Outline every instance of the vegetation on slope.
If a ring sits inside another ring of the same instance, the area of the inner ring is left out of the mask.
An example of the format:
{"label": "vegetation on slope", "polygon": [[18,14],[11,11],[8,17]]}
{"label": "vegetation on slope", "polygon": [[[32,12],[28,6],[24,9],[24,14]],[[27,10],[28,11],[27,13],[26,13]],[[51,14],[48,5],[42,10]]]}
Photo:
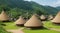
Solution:
{"label": "vegetation on slope", "polygon": [[16,18],[21,15],[25,17],[31,17],[32,14],[36,14],[41,15],[42,14],[46,15],[49,14],[53,14],[53,15],[57,13],[58,9],[55,8],[50,6],[43,6],[35,2],[31,1],[30,2],[22,0],[0,0],[0,13],[2,9],[5,9],[7,13],[8,13],[10,17],[15,18]]}

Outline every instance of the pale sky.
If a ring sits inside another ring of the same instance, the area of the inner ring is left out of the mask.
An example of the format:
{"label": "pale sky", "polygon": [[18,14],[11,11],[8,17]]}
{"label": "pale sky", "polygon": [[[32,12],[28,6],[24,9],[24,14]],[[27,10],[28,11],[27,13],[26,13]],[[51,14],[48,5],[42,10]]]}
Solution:
{"label": "pale sky", "polygon": [[46,5],[56,7],[56,6],[60,6],[60,0],[26,0],[29,1],[34,1],[42,5]]}

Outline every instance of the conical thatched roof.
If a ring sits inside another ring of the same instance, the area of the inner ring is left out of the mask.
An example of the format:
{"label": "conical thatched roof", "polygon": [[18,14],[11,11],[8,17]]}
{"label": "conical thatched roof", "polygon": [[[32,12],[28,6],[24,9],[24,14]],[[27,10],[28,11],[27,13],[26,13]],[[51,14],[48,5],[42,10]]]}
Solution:
{"label": "conical thatched roof", "polygon": [[47,18],[43,15],[41,15],[40,18],[41,20],[45,20]]}
{"label": "conical thatched roof", "polygon": [[35,16],[37,15],[33,15],[24,25],[24,26],[29,27],[38,27],[42,26],[42,22]]}
{"label": "conical thatched roof", "polygon": [[60,11],[56,16],[52,21],[52,22],[56,23],[60,23]]}
{"label": "conical thatched roof", "polygon": [[3,10],[0,15],[0,21],[8,21],[9,19],[9,17]]}
{"label": "conical thatched roof", "polygon": [[51,15],[49,15],[48,18],[48,20],[52,20],[54,17]]}
{"label": "conical thatched roof", "polygon": [[26,22],[24,18],[21,16],[20,17],[15,23],[16,24],[24,24]]}

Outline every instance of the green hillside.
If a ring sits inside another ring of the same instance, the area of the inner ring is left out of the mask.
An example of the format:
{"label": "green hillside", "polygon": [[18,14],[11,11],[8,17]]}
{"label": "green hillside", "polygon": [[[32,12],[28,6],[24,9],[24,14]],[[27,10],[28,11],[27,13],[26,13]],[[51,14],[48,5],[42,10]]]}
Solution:
{"label": "green hillside", "polygon": [[54,14],[55,15],[58,11],[59,10],[54,7],[49,6],[45,6],[46,12],[49,14]]}
{"label": "green hillside", "polygon": [[53,14],[53,15],[57,13],[58,9],[55,8],[50,6],[43,6],[38,4],[38,3],[31,1],[30,2],[22,0],[0,0],[0,13],[2,9],[5,9],[9,15],[10,17],[14,17],[15,18],[21,15],[25,17],[30,17],[32,14],[37,13],[38,15],[45,14],[45,15],[49,14]]}
{"label": "green hillside", "polygon": [[57,8],[60,12],[60,6],[56,7],[56,10]]}

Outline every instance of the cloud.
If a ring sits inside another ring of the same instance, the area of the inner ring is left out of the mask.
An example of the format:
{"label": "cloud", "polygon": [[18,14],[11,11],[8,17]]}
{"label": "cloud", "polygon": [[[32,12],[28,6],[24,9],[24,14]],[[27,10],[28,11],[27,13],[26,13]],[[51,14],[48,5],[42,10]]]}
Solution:
{"label": "cloud", "polygon": [[55,6],[60,6],[60,0],[57,0],[56,3],[52,4]]}
{"label": "cloud", "polygon": [[60,0],[25,0],[28,1],[34,1],[42,5],[46,5],[56,7],[56,6],[60,6]]}
{"label": "cloud", "polygon": [[[54,6],[56,2],[58,0],[32,0],[34,1],[42,5],[43,5]],[[54,5],[53,5],[53,4],[54,4]]]}

